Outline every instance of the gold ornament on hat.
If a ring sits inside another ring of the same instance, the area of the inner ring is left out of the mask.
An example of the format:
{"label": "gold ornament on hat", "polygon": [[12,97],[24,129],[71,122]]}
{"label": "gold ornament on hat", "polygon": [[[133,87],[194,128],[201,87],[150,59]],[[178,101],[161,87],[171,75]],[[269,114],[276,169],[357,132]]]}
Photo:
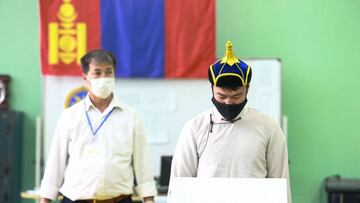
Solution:
{"label": "gold ornament on hat", "polygon": [[226,63],[231,66],[236,63],[240,63],[239,62],[238,58],[237,58],[234,56],[232,48],[233,46],[231,41],[227,41],[225,46],[226,48],[225,56],[222,58],[220,63],[222,64]]}

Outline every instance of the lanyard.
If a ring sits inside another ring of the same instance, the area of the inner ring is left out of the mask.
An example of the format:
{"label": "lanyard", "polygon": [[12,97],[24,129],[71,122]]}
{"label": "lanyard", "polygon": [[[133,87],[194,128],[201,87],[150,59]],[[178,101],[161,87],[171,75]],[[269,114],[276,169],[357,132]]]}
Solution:
{"label": "lanyard", "polygon": [[93,136],[97,136],[96,135],[98,131],[102,126],[108,118],[115,108],[114,108],[108,113],[107,114],[100,124],[96,129],[94,132],[94,130],[91,123],[88,113],[86,110],[86,107],[85,102],[84,100],[84,105],[85,113],[87,118],[88,124],[90,128],[93,135]]}

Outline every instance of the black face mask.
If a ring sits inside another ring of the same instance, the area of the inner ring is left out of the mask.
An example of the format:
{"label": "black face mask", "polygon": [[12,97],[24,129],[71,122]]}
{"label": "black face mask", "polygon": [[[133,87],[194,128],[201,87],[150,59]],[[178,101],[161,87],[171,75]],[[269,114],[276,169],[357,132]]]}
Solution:
{"label": "black face mask", "polygon": [[247,99],[245,99],[242,103],[238,104],[223,104],[219,102],[213,97],[212,100],[213,103],[217,109],[220,113],[226,120],[231,121],[240,113],[246,104],[247,103]]}

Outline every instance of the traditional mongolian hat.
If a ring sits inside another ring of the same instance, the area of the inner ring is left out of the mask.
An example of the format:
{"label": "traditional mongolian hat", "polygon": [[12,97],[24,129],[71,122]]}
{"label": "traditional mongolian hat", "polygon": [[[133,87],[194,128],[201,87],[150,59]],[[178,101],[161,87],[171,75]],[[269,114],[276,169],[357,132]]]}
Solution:
{"label": "traditional mongolian hat", "polygon": [[209,67],[208,74],[208,78],[212,85],[220,87],[233,87],[248,86],[250,82],[252,73],[251,67],[241,60],[234,56],[232,48],[232,42],[228,41],[226,43],[226,52],[224,57],[217,61]]}

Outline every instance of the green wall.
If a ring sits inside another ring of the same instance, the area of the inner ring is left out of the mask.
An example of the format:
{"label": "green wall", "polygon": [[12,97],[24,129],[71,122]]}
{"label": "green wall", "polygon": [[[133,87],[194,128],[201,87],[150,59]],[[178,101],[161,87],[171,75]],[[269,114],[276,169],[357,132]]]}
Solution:
{"label": "green wall", "polygon": [[[25,113],[24,124],[24,132],[22,152],[23,156],[22,161],[22,190],[30,189],[34,187],[34,179],[35,135],[35,127],[36,117],[41,114],[41,93],[39,61],[39,35],[38,6],[37,1],[21,0],[10,1],[0,0],[0,74],[8,74],[11,76],[10,89],[10,107],[12,110],[21,111]],[[22,201],[25,202],[34,202],[32,201]]]}
{"label": "green wall", "polygon": [[[350,0],[345,1],[325,0],[275,0],[269,1],[263,0],[239,1],[217,0],[217,38],[218,56],[222,56],[225,41],[229,39],[233,41],[235,52],[239,57],[250,58],[258,57],[263,58],[273,57],[282,59],[283,65],[283,113],[289,117],[289,133],[288,138],[291,184],[294,203],[318,203],[325,199],[322,189],[323,179],[328,176],[339,174],[345,177],[360,178],[360,146],[360,126],[357,122],[360,114],[360,92],[356,86],[360,83],[357,77],[360,72],[360,24],[360,1]],[[0,0],[0,74],[10,74],[12,78],[10,103],[11,109],[25,112],[25,131],[23,149],[23,173],[22,190],[34,187],[34,171],[35,119],[41,112],[41,81],[39,65],[39,26],[37,1],[22,0],[10,1]]]}
{"label": "green wall", "polygon": [[360,1],[312,0],[274,0],[270,1],[264,0],[239,1],[217,0],[217,41],[218,55],[223,55],[223,43],[230,38],[233,42],[236,53],[240,57],[273,57],[280,58],[283,63],[283,113],[288,116],[288,142],[290,165],[290,171],[293,199],[295,203],[318,203],[327,198],[321,192],[324,177],[339,174],[345,177],[360,178],[360,127],[359,123],[360,105],[359,77],[360,73]]}

